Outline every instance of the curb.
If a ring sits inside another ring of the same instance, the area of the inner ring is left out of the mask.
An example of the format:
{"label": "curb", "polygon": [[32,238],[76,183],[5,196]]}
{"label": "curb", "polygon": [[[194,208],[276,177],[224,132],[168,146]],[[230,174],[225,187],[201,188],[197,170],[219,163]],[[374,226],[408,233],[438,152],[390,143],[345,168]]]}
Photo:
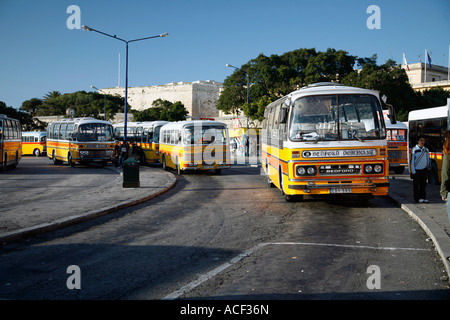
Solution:
{"label": "curb", "polygon": [[103,216],[138,204],[148,201],[166,192],[174,187],[178,180],[176,176],[170,173],[166,173],[171,175],[173,180],[169,186],[164,189],[143,198],[136,199],[129,202],[114,206],[105,208],[99,211],[91,211],[82,215],[75,215],[56,220],[50,223],[46,223],[30,227],[8,232],[0,236],[0,243],[5,244],[25,239],[25,238],[55,230]]}
{"label": "curb", "polygon": [[432,219],[426,216],[420,216],[416,214],[411,206],[403,203],[399,200],[394,197],[400,198],[404,203],[406,200],[400,196],[394,196],[388,195],[389,198],[398,205],[404,211],[417,222],[430,238],[433,242],[438,253],[443,263],[447,273],[447,278],[450,283],[450,243],[449,238],[446,232]]}

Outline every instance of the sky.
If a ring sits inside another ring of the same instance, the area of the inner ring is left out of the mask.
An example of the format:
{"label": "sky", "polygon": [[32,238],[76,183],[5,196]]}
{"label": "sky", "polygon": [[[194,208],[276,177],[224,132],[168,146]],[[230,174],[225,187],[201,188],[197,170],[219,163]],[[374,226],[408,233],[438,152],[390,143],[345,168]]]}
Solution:
{"label": "sky", "polygon": [[[314,48],[318,51],[325,51],[329,48],[345,51],[357,57],[370,57],[377,53],[379,65],[391,58],[401,65],[404,52],[409,64],[424,61],[425,49],[429,51],[433,64],[448,66],[450,38],[450,0],[314,0],[164,0],[129,0],[125,1],[111,0],[0,0],[0,100],[10,107],[19,108],[25,100],[40,98],[52,91],[63,93],[94,90],[91,85],[101,89],[125,85],[126,46],[124,42],[98,33],[77,29],[77,23],[126,40],[131,40],[169,33],[168,37],[150,39],[129,43],[128,62],[128,87],[161,85],[175,82],[212,81],[223,82],[235,69],[225,67],[227,63],[239,67],[260,55],[278,55],[301,48]],[[379,28],[367,28],[368,19],[372,24],[379,22]],[[379,14],[367,9],[372,5],[378,6]],[[72,4],[79,8],[79,15],[74,11],[68,9]]]}

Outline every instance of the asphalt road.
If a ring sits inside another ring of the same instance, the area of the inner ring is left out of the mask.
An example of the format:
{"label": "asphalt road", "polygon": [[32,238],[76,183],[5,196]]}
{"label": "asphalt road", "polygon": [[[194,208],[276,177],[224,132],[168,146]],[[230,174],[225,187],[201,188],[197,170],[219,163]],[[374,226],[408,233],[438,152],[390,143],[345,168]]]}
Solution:
{"label": "asphalt road", "polygon": [[[143,204],[87,222],[16,243],[0,247],[0,299],[281,299],[449,299],[450,295],[441,260],[419,225],[386,198],[381,197],[365,202],[357,202],[347,198],[307,198],[302,202],[286,203],[277,189],[269,188],[259,168],[241,166],[223,171],[222,176],[211,173],[193,173],[181,175],[176,186],[165,194]],[[72,279],[66,268],[73,265],[79,267],[80,289],[68,289],[67,282]],[[30,179],[25,186],[28,191],[32,184],[55,178],[55,174],[34,173],[30,172]],[[64,183],[70,184],[70,179],[77,179],[72,167],[58,167],[58,174],[68,174]],[[78,168],[96,174],[107,169]],[[106,174],[96,176],[97,179],[109,179]]]}

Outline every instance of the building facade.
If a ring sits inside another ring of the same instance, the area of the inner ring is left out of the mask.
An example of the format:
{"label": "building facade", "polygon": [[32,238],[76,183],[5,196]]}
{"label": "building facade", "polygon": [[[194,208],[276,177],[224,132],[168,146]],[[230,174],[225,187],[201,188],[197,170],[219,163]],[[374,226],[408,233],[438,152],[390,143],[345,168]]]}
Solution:
{"label": "building facade", "polygon": [[450,90],[450,83],[449,79],[448,68],[441,66],[435,65],[431,65],[431,67],[427,64],[418,62],[420,63],[409,64],[408,66],[404,65],[401,67],[405,70],[413,90],[418,91],[423,91],[428,90],[434,88],[441,88],[445,90]]}
{"label": "building facade", "polygon": [[[206,81],[184,82],[172,83],[158,86],[132,87],[128,87],[128,104],[131,109],[141,111],[152,107],[152,102],[159,99],[169,101],[173,103],[180,101],[189,112],[188,117],[194,119],[219,117],[219,112],[216,108],[220,94],[223,89],[222,83],[208,80]],[[101,91],[112,95],[125,96],[125,88],[119,87],[117,88],[109,88],[101,89]]]}

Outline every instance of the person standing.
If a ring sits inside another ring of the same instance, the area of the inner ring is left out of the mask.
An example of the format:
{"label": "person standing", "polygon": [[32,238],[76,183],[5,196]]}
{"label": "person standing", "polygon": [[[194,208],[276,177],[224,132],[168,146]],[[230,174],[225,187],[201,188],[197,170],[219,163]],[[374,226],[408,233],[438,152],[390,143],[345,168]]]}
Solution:
{"label": "person standing", "polygon": [[426,198],[426,188],[428,173],[431,167],[429,152],[428,148],[425,147],[426,138],[420,135],[418,142],[416,146],[412,148],[411,153],[411,162],[410,164],[413,181],[413,192],[415,201],[421,203],[426,203],[430,202]]}
{"label": "person standing", "polygon": [[440,192],[442,200],[446,201],[446,205],[448,217],[450,222],[450,199],[448,199],[448,194],[450,190],[450,131],[447,131],[445,135],[445,139],[443,147],[443,154],[444,154],[443,158],[441,174],[441,183]]}

